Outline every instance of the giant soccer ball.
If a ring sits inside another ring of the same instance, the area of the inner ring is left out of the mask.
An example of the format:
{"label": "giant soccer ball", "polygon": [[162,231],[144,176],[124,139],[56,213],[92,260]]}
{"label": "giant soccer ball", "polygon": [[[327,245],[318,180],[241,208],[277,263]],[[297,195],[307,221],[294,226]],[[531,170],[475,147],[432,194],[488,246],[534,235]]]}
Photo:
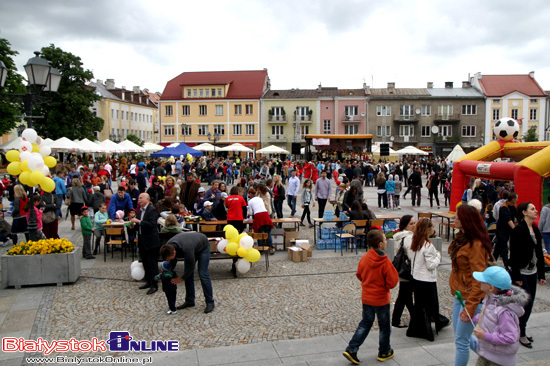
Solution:
{"label": "giant soccer ball", "polygon": [[517,121],[511,118],[503,118],[497,121],[493,129],[494,134],[498,140],[505,141],[510,141],[514,140],[518,137],[519,133],[520,127]]}

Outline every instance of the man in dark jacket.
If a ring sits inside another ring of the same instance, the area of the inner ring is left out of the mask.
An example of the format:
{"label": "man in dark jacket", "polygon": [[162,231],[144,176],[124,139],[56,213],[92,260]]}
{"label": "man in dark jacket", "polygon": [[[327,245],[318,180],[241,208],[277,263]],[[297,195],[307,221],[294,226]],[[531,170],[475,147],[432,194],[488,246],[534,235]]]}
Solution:
{"label": "man in dark jacket", "polygon": [[418,207],[421,203],[421,193],[422,181],[421,170],[419,166],[417,166],[414,171],[409,178],[408,182],[412,192],[411,194],[412,196],[412,205],[414,208],[415,204],[415,200]]}
{"label": "man in dark jacket", "polygon": [[188,210],[192,210],[194,206],[195,201],[198,194],[198,190],[200,187],[200,183],[196,182],[192,173],[186,173],[186,182],[181,185],[180,196],[180,202],[182,202]]}
{"label": "man in dark jacket", "polygon": [[177,261],[176,257],[184,258],[184,272],[183,277],[171,280],[175,284],[185,281],[186,295],[184,304],[177,307],[177,309],[182,309],[195,306],[195,296],[194,277],[195,265],[198,261],[198,272],[203,291],[205,297],[206,307],[203,313],[211,313],[214,309],[213,290],[208,268],[210,259],[210,247],[208,239],[204,234],[195,232],[184,232],[176,235],[170,239],[167,244],[173,246],[176,252],[171,261],[172,268],[175,268]]}
{"label": "man in dark jacket", "polygon": [[145,175],[144,172],[144,168],[143,166],[139,166],[138,168],[138,172],[136,177],[136,181],[138,186],[139,193],[143,193],[145,192],[147,188]]}
{"label": "man in dark jacket", "polygon": [[138,288],[145,289],[149,288],[146,294],[154,294],[158,289],[158,283],[153,279],[158,273],[158,259],[160,243],[157,225],[158,215],[157,211],[150,203],[150,197],[146,192],[139,195],[139,201],[140,209],[131,221],[135,226],[138,233],[138,243],[139,251],[145,271],[145,284]]}

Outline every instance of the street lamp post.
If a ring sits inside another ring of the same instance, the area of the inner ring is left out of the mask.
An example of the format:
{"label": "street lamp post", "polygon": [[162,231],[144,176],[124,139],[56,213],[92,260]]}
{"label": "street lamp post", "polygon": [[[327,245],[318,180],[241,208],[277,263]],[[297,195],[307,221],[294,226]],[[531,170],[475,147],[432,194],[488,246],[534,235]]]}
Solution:
{"label": "street lamp post", "polygon": [[[35,57],[31,58],[24,66],[28,81],[25,94],[10,94],[6,93],[0,94],[0,97],[12,100],[22,100],[24,107],[24,115],[20,117],[27,122],[27,128],[32,128],[32,118],[43,118],[43,116],[33,116],[33,107],[39,105],[52,101],[49,95],[44,95],[44,93],[52,93],[57,92],[61,79],[61,73],[50,65],[49,61],[40,57],[40,52],[35,52]],[[34,210],[30,210],[28,222],[29,239],[35,241],[39,239],[37,234],[38,224],[37,218]],[[8,70],[4,63],[0,61],[0,89],[3,89],[7,78]]]}
{"label": "street lamp post", "polygon": [[220,134],[216,132],[213,136],[211,133],[206,134],[209,141],[213,143],[214,147],[214,158],[216,158],[216,142],[220,140],[221,139],[221,135]]}

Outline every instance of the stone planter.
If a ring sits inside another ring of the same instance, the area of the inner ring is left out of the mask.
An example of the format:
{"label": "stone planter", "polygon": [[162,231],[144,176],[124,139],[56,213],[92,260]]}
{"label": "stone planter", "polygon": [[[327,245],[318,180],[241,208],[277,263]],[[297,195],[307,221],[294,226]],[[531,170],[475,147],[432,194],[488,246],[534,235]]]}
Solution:
{"label": "stone planter", "polygon": [[18,289],[25,285],[56,284],[60,286],[64,283],[73,283],[79,278],[81,271],[81,248],[76,248],[72,253],[62,253],[39,255],[1,255],[2,287],[13,286]]}

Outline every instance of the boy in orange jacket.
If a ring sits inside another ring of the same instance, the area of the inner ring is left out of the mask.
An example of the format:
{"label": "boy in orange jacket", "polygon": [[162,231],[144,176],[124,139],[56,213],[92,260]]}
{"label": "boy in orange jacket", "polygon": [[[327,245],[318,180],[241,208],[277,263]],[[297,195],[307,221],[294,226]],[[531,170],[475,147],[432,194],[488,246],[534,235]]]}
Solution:
{"label": "boy in orange jacket", "polygon": [[380,332],[379,349],[377,360],[382,362],[394,357],[394,352],[390,344],[391,327],[390,322],[390,303],[391,297],[390,290],[398,284],[399,278],[398,273],[384,251],[386,247],[386,238],[382,230],[370,230],[367,235],[367,241],[371,249],[360,259],[356,275],[362,284],[362,300],[363,308],[362,319],[356,331],[343,354],[345,358],[354,364],[359,364],[361,360],[357,359],[357,352],[367,337],[377,315]]}

